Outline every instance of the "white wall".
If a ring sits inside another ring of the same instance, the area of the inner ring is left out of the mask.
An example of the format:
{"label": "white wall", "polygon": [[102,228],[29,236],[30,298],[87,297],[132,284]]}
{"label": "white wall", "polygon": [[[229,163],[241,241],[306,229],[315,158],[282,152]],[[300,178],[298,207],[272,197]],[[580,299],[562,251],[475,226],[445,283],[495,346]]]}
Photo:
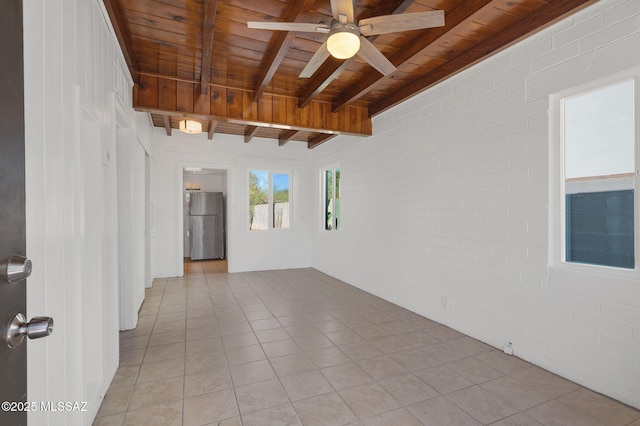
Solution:
{"label": "white wall", "polygon": [[116,370],[118,363],[118,275],[116,124],[117,110],[123,115],[122,119],[135,129],[137,120],[131,108],[131,81],[114,36],[110,31],[100,2],[95,0],[29,0],[23,2],[24,13],[27,241],[27,256],[33,260],[34,270],[27,287],[27,316],[50,315],[55,321],[53,334],[45,339],[28,342],[28,401],[88,401],[87,412],[29,412],[29,425],[90,425]]}
{"label": "white wall", "polygon": [[[155,277],[183,276],[183,167],[194,167],[227,170],[226,208],[227,212],[227,255],[229,272],[309,267],[311,263],[311,216],[312,212],[311,175],[311,153],[304,144],[292,142],[280,148],[277,140],[255,138],[248,144],[244,143],[243,137],[221,134],[216,134],[211,142],[205,135],[188,135],[175,130],[171,137],[166,136],[164,129],[153,129],[153,191],[154,253],[153,272]],[[265,232],[249,231],[248,200],[248,171],[253,168],[275,171],[288,171],[292,173],[292,229]]]}
{"label": "white wall", "polygon": [[[319,179],[319,169],[328,165],[341,166],[341,231],[321,232],[319,184],[314,184],[313,267],[500,348],[511,340],[516,355],[636,407],[640,407],[640,280],[585,274],[549,267],[550,147],[549,94],[640,65],[640,1],[603,0],[373,119],[374,136],[366,139],[340,137],[313,150],[314,180]],[[449,309],[443,307],[442,298],[449,299]]]}

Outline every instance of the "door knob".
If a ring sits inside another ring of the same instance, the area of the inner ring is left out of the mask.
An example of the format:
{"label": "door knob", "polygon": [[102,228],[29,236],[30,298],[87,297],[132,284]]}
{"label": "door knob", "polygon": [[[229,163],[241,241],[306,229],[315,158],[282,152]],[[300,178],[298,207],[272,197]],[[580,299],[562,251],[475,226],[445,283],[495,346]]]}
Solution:
{"label": "door knob", "polygon": [[13,316],[9,322],[5,337],[7,344],[10,348],[14,348],[22,344],[25,336],[34,339],[48,336],[53,332],[53,318],[49,317],[34,317],[31,321],[27,322],[25,316],[19,312]]}
{"label": "door knob", "polygon": [[32,269],[32,264],[30,260],[23,256],[17,255],[12,255],[10,258],[0,264],[0,278],[7,280],[11,285],[30,276]]}

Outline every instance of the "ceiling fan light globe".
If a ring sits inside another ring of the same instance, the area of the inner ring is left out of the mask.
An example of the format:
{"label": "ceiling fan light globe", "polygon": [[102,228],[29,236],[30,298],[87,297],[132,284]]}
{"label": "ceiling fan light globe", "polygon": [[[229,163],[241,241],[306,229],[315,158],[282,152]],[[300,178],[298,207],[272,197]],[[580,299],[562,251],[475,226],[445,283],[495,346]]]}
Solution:
{"label": "ceiling fan light globe", "polygon": [[182,132],[190,134],[198,134],[202,132],[202,123],[192,120],[181,120],[179,123],[179,130]]}
{"label": "ceiling fan light globe", "polygon": [[360,47],[360,42],[359,35],[352,31],[346,28],[340,31],[336,31],[329,35],[327,42],[327,49],[332,56],[338,59],[347,59],[353,57],[358,51]]}

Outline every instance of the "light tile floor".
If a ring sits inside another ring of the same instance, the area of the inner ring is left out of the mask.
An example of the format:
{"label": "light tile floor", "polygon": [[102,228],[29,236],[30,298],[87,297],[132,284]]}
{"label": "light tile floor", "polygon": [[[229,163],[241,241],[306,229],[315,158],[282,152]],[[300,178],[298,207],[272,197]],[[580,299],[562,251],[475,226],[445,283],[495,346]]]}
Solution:
{"label": "light tile floor", "polygon": [[622,425],[640,426],[640,412],[575,384],[421,316],[415,314],[312,269],[230,274],[217,272],[208,262],[188,263],[185,278],[157,279],[147,292],[137,329],[121,333],[121,364],[93,425],[347,425],[406,425],[453,426],[489,424],[497,426]]}

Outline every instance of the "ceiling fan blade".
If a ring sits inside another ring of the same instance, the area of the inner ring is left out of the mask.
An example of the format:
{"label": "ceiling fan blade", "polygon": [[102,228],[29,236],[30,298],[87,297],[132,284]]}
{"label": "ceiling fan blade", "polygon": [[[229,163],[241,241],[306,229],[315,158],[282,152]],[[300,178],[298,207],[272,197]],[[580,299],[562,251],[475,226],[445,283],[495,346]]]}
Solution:
{"label": "ceiling fan blade", "polygon": [[[331,0],[331,8],[333,17],[338,21],[343,24],[350,23],[354,22],[355,18],[354,15],[354,11],[353,0]],[[347,16],[341,20],[341,15]],[[342,22],[346,20],[346,22]]]}
{"label": "ceiling fan blade", "polygon": [[444,25],[444,11],[440,10],[439,11],[412,13],[380,16],[363,19],[359,21],[359,27],[362,35],[368,36],[421,29],[437,27]]}
{"label": "ceiling fan blade", "polygon": [[325,41],[318,50],[313,56],[308,63],[299,76],[301,78],[310,78],[324,62],[330,55],[330,54],[327,48],[327,41]]}
{"label": "ceiling fan blade", "polygon": [[360,48],[357,54],[359,56],[367,62],[378,71],[385,76],[395,71],[396,67],[370,42],[367,38],[361,35],[360,38]]}
{"label": "ceiling fan blade", "polygon": [[247,28],[259,29],[289,31],[306,32],[326,32],[330,29],[327,25],[323,24],[306,23],[288,22],[270,22],[251,21],[247,22]]}

